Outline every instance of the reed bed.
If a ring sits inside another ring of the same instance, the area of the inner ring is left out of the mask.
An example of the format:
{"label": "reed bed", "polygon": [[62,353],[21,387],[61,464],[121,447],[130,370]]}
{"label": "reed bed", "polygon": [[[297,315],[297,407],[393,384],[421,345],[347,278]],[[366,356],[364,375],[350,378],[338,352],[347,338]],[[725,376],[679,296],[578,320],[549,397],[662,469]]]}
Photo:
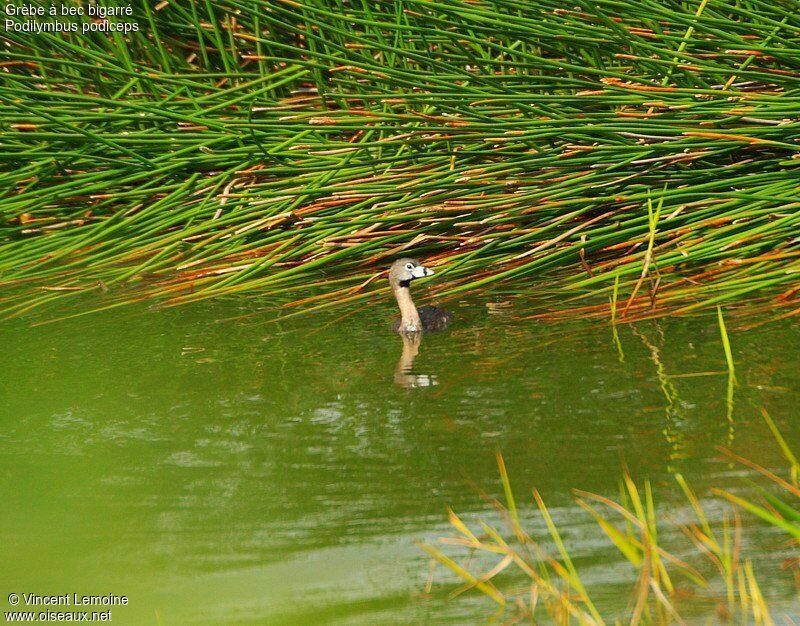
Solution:
{"label": "reed bed", "polygon": [[413,253],[441,271],[433,292],[444,300],[501,284],[515,292],[545,294],[534,313],[609,316],[608,298],[614,294],[616,319],[658,315],[744,301],[783,316],[799,314],[800,227],[800,12],[794,0],[576,1],[568,6],[554,1],[309,0],[149,2],[133,2],[139,31],[126,34],[3,33],[0,93],[0,190],[0,311],[7,317],[78,294],[98,293],[89,306],[106,307],[143,299],[175,304],[247,291],[301,311],[381,298],[384,291],[383,269],[398,255]]}

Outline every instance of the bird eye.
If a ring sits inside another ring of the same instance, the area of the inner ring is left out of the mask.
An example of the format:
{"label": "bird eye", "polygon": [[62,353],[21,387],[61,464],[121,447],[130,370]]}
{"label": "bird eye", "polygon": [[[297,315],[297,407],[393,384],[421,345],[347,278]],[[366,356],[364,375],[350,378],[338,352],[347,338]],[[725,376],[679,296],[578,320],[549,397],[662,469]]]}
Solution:
{"label": "bird eye", "polygon": [[413,270],[413,265],[411,263],[407,263],[409,264],[406,264],[405,269],[407,269],[409,271]]}

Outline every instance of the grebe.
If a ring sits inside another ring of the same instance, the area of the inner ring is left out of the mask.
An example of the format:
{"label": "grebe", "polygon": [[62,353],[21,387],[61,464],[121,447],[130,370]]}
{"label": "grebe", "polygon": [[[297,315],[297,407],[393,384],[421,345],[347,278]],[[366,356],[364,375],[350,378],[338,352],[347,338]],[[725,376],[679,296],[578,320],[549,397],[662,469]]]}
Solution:
{"label": "grebe", "polygon": [[409,285],[414,279],[434,275],[433,271],[422,265],[416,259],[404,258],[394,262],[389,271],[389,281],[401,312],[401,318],[395,320],[392,326],[392,331],[405,333],[428,332],[433,332],[445,329],[452,320],[452,314],[444,309],[432,306],[424,306],[417,310],[410,295]]}

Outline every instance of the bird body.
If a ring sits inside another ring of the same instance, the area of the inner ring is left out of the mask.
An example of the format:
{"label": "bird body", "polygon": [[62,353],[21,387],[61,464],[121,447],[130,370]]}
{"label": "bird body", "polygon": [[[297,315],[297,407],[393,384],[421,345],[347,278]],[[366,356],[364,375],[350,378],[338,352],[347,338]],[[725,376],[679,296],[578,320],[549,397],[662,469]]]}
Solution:
{"label": "bird body", "polygon": [[[430,305],[425,305],[417,309],[423,332],[435,332],[446,329],[452,321],[453,317],[452,313],[442,308]],[[392,325],[392,330],[399,333],[402,320],[401,318],[396,318]]]}
{"label": "bird body", "polygon": [[401,317],[395,320],[392,326],[394,332],[408,333],[427,332],[435,332],[445,329],[453,319],[452,313],[438,307],[427,305],[417,309],[414,304],[410,294],[410,283],[417,278],[433,275],[433,271],[421,264],[416,259],[404,258],[394,262],[389,271],[389,281],[401,312]]}

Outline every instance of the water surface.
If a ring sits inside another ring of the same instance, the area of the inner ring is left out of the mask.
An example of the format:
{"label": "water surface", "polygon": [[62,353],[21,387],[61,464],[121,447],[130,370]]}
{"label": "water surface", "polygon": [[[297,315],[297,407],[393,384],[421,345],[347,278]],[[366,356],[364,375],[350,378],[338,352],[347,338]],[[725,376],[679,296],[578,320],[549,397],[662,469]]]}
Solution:
{"label": "water surface", "polygon": [[[726,400],[725,360],[715,316],[619,326],[619,347],[607,326],[582,321],[550,323],[519,319],[514,308],[488,308],[478,300],[456,303],[457,323],[449,333],[424,338],[411,372],[404,372],[402,340],[386,331],[391,309],[381,308],[348,315],[317,315],[273,324],[254,299],[162,310],[120,310],[33,327],[29,318],[0,325],[3,375],[0,384],[1,603],[9,592],[125,594],[131,605],[113,610],[115,623],[189,624],[482,622],[492,613],[490,603],[475,595],[447,602],[442,593],[423,596],[429,561],[412,542],[433,540],[447,532],[447,506],[473,521],[480,517],[499,522],[481,493],[501,495],[494,453],[502,451],[532,534],[544,537],[545,530],[531,505],[530,488],[537,487],[550,507],[586,582],[608,610],[623,610],[627,599],[618,592],[634,575],[570,496],[571,487],[616,496],[623,462],[638,480],[651,479],[665,514],[681,503],[672,474],[680,471],[704,497],[713,485],[747,493],[746,469],[722,459],[715,446],[726,446],[782,472],[786,465],[758,411],[766,406],[790,442],[800,441],[796,412],[800,396],[800,337],[796,323],[773,324],[747,331],[730,330],[739,381],[732,406]],[[796,595],[777,570],[787,553],[784,537],[746,516],[749,555],[756,558],[763,588],[780,613],[800,615]],[[439,570],[434,589],[450,590],[447,575]],[[686,545],[665,530],[664,542]]]}

